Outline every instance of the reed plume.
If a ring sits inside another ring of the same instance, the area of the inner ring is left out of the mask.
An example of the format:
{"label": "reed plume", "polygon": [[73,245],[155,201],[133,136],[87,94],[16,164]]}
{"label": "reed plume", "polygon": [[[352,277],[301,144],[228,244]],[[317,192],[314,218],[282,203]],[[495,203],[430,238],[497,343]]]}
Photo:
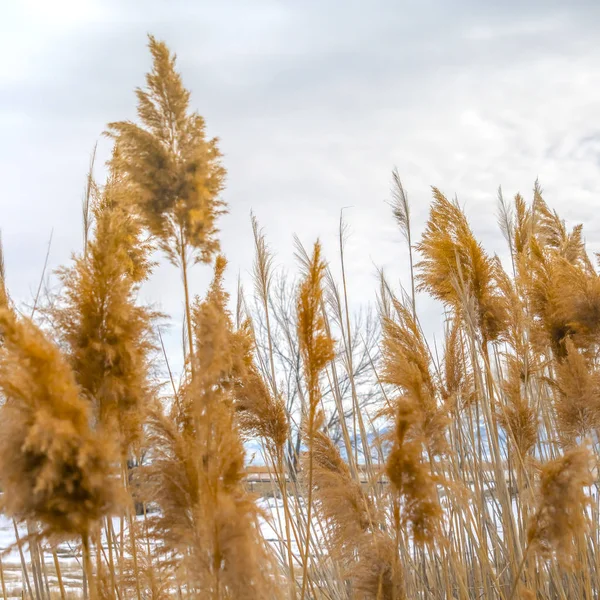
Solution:
{"label": "reed plume", "polygon": [[592,468],[593,461],[590,449],[582,445],[567,451],[564,455],[545,464],[540,475],[539,502],[528,532],[529,543],[534,550],[546,557],[554,555],[561,561],[567,563],[572,562],[575,545],[579,536],[584,532],[586,525],[586,515],[585,510],[590,501],[584,488],[593,483]]}
{"label": "reed plume", "polygon": [[[382,356],[383,360],[381,377],[384,382],[392,385],[401,390],[403,399],[413,403],[420,414],[419,422],[423,436],[432,455],[442,453],[446,445],[445,434],[448,421],[447,406],[438,402],[437,389],[429,367],[429,352],[412,311],[396,299],[392,298],[396,317],[383,317]],[[395,409],[391,408],[392,412],[383,410],[388,416],[393,416]]]}
{"label": "reed plume", "polygon": [[152,71],[146,75],[146,89],[136,89],[138,118],[141,126],[129,121],[112,122],[108,127],[108,135],[115,139],[117,150],[111,162],[116,172],[123,174],[134,195],[134,202],[146,226],[170,261],[181,268],[184,288],[187,330],[190,356],[193,352],[191,313],[188,279],[188,267],[199,261],[210,262],[219,249],[217,220],[225,211],[225,204],[220,198],[226,174],[216,138],[207,139],[205,121],[197,112],[191,112],[189,107],[190,95],[176,69],[176,56],[170,53],[166,45],[149,35],[149,47],[153,61]]}
{"label": "reed plume", "polygon": [[556,414],[559,432],[565,442],[573,443],[577,438],[581,439],[596,432],[600,426],[600,375],[586,357],[577,350],[571,340],[566,340],[566,356],[562,362],[556,364],[556,380],[553,382],[557,392],[555,403]]}
{"label": "reed plume", "polygon": [[[388,316],[382,315],[382,381],[393,386],[401,394],[379,413],[393,420],[395,425],[388,437],[391,441],[391,447],[386,460],[385,471],[394,490],[402,500],[402,513],[395,524],[396,528],[409,527],[416,542],[432,542],[438,529],[441,513],[437,496],[437,489],[429,469],[422,459],[426,449],[431,458],[447,450],[446,430],[448,422],[448,403],[438,401],[437,388],[430,371],[429,353],[414,313],[392,295],[390,299],[394,310]],[[462,382],[454,380],[456,393]]]}
{"label": "reed plume", "polygon": [[521,457],[525,457],[534,446],[538,439],[538,431],[539,427],[538,416],[535,410],[531,405],[524,391],[524,385],[525,375],[521,364],[518,359],[513,356],[508,356],[506,365],[507,373],[502,383],[502,389],[504,397],[504,405],[496,407],[496,415],[498,422],[510,435]]}
{"label": "reed plume", "polygon": [[247,332],[247,340],[244,350],[246,354],[245,367],[241,375],[235,391],[235,408],[237,412],[237,419],[242,431],[251,436],[262,437],[271,448],[273,456],[281,454],[288,437],[289,430],[284,402],[281,397],[274,397],[260,371],[252,361],[254,346],[248,323],[243,327]]}
{"label": "reed plume", "polygon": [[600,332],[600,280],[586,252],[581,225],[576,225],[571,232],[567,231],[564,221],[554,212],[550,210],[542,197],[540,188],[536,182],[532,207],[524,210],[531,231],[520,261],[521,267],[519,278],[527,295],[528,304],[533,318],[532,341],[538,351],[543,352],[549,347],[555,356],[562,360],[566,354],[565,340],[571,339],[578,348],[587,349],[593,347]]}
{"label": "reed plume", "polygon": [[303,427],[308,453],[307,465],[308,470],[307,483],[308,488],[306,538],[303,560],[303,579],[301,596],[303,600],[307,589],[308,573],[308,555],[310,546],[311,530],[314,456],[312,450],[318,422],[317,417],[321,394],[319,382],[320,375],[327,365],[334,357],[334,342],[328,333],[323,315],[323,279],[326,267],[321,255],[321,246],[319,240],[314,244],[312,256],[308,256],[299,243],[297,255],[305,272],[297,293],[297,327],[299,348],[303,364],[304,378],[308,395],[307,414],[303,415],[304,423]]}
{"label": "reed plume", "polygon": [[506,308],[497,289],[497,264],[486,255],[482,247],[474,238],[465,216],[457,204],[449,201],[437,188],[433,188],[434,198],[425,232],[416,247],[423,259],[417,264],[418,290],[427,292],[461,314],[461,308],[464,303],[460,290],[464,289],[473,299],[475,304],[476,324],[484,342],[494,341],[505,327]]}
{"label": "reed plume", "polygon": [[527,274],[523,277],[528,303],[532,316],[531,340],[537,352],[548,355],[550,349],[555,357],[562,358],[565,354],[565,340],[574,333],[571,323],[571,315],[565,310],[567,306],[564,301],[563,294],[565,290],[560,283],[567,271],[571,271],[572,266],[567,264],[565,260],[555,254],[545,251],[534,237],[530,244],[530,254],[524,261]]}
{"label": "reed plume", "polygon": [[[131,598],[136,597],[138,586],[141,591],[141,595],[144,600],[168,600],[172,598],[174,590],[180,584],[174,574],[177,573],[177,561],[166,547],[160,543],[154,543],[159,540],[153,530],[145,531],[145,526],[140,526],[139,522],[134,522],[135,533],[130,532],[125,541],[125,550],[126,554],[123,561],[123,573],[121,573],[118,581],[124,597]],[[104,578],[105,598],[110,599],[115,599],[114,588],[111,584],[107,573]],[[133,544],[136,544],[136,560],[132,560],[133,550]]]}
{"label": "reed plume", "polygon": [[568,263],[585,267],[590,265],[582,235],[582,225],[578,224],[568,233],[565,222],[555,211],[551,211],[542,196],[542,190],[537,180],[534,187],[534,196],[532,210],[534,217],[533,232],[540,247],[565,259]]}
{"label": "reed plume", "polygon": [[125,460],[132,445],[139,444],[145,411],[153,396],[152,386],[149,382],[150,355],[154,348],[152,340],[152,323],[158,314],[135,304],[140,284],[148,277],[151,266],[149,259],[150,246],[141,236],[139,220],[131,213],[124,184],[113,175],[103,191],[94,198],[91,209],[94,225],[93,239],[88,242],[85,253],[75,258],[72,266],[58,271],[64,288],[61,300],[54,308],[52,314],[57,331],[67,350],[69,360],[81,389],[91,401],[96,421],[107,431],[115,431]]}
{"label": "reed plume", "polygon": [[[266,328],[268,352],[269,376],[258,371],[252,360],[243,381],[242,396],[238,394],[237,403],[240,426],[246,431],[260,435],[266,444],[267,450],[275,471],[275,478],[282,495],[287,556],[288,581],[290,590],[290,600],[296,600],[295,561],[292,545],[292,531],[297,538],[298,530],[292,527],[292,516],[288,493],[287,473],[291,471],[285,450],[285,445],[290,433],[287,410],[284,399],[278,390],[273,333],[271,325],[271,287],[273,275],[273,257],[268,247],[265,236],[255,217],[252,213],[251,217],[255,246],[255,259],[253,267],[254,288],[260,302]],[[253,341],[257,341],[252,321],[248,318],[247,322],[251,329]],[[238,302],[244,300],[239,293]]]}
{"label": "reed plume", "polygon": [[392,213],[400,230],[406,241],[408,250],[411,282],[411,301],[413,314],[416,318],[416,297],[413,256],[410,205],[408,200],[408,196],[401,181],[400,174],[395,167],[392,172]]}
{"label": "reed plume", "polygon": [[358,552],[359,558],[358,563],[354,569],[353,581],[355,593],[355,597],[359,600],[406,600],[404,577],[395,541],[384,535],[375,535],[372,540],[362,538],[369,548],[365,551],[360,548]]}
{"label": "reed plume", "polygon": [[439,531],[439,525],[442,514],[438,499],[436,483],[423,460],[423,438],[416,429],[421,419],[420,409],[409,398],[400,398],[397,402],[395,427],[391,449],[386,462],[386,473],[391,483],[403,502],[401,518],[401,525],[409,528],[416,542],[421,543],[434,541]]}
{"label": "reed plume", "polygon": [[[514,247],[515,262],[517,267],[521,266],[519,262],[520,257],[527,253],[534,232],[535,220],[535,215],[524,199],[521,194],[516,194],[514,200],[514,213],[512,226],[513,230],[512,236]],[[519,275],[522,275],[522,271],[518,270]]]}
{"label": "reed plume", "polygon": [[501,220],[502,228],[509,245],[513,270],[512,279],[502,268],[498,267],[498,286],[507,307],[507,324],[499,339],[505,344],[505,351],[500,354],[503,360],[502,367],[504,371],[498,382],[502,394],[495,404],[495,416],[499,425],[510,435],[508,439],[517,450],[517,469],[519,481],[522,474],[523,460],[533,448],[539,437],[540,423],[539,407],[535,405],[530,393],[532,384],[542,371],[543,361],[531,342],[532,334],[535,324],[530,312],[531,306],[527,285],[530,273],[527,265],[531,258],[531,247],[534,231],[534,215],[521,196],[517,194],[512,207],[505,203],[500,192],[501,212],[505,217]]}
{"label": "reed plume", "polygon": [[297,318],[298,338],[303,361],[303,367],[309,398],[309,420],[312,419],[313,423],[320,398],[319,385],[319,377],[321,373],[334,356],[334,342],[328,334],[325,325],[325,321],[322,314],[323,294],[323,281],[326,265],[322,258],[320,241],[314,244],[313,255],[309,258],[300,246],[297,254],[303,267],[304,277],[300,285],[297,296]]}
{"label": "reed plume", "polygon": [[445,341],[443,360],[443,378],[439,386],[441,398],[446,411],[458,410],[473,403],[476,398],[475,384],[472,370],[466,361],[463,350],[463,334],[460,319],[455,318],[448,324]]}
{"label": "reed plume", "polygon": [[181,558],[188,589],[194,597],[221,599],[254,599],[278,597],[278,585],[257,528],[258,509],[243,485],[244,450],[234,411],[234,394],[247,365],[246,339],[248,331],[234,332],[226,306],[228,295],[223,288],[222,278],[226,263],[222,257],[217,257],[214,279],[204,301],[197,304],[194,310],[195,354],[196,368],[175,406],[172,420],[156,412],[150,420],[154,452],[152,463],[148,468],[148,477],[153,498],[161,508],[161,514],[154,519],[165,543]]}
{"label": "reed plume", "polygon": [[[362,488],[360,481],[352,477],[348,464],[341,456],[338,448],[320,427],[314,434],[311,449],[313,464],[313,494],[317,509],[324,519],[330,555],[342,562],[342,572],[350,583],[349,593],[352,598],[391,600],[402,600],[404,596],[404,580],[398,552],[371,498]],[[304,468],[308,469],[310,453],[303,456]],[[321,413],[317,418],[319,423],[323,417]]]}
{"label": "reed plume", "polygon": [[513,268],[513,273],[515,270],[515,244],[514,235],[515,214],[514,207],[506,201],[503,195],[501,187],[498,187],[498,225],[509,246]]}
{"label": "reed plume", "polygon": [[225,171],[221,164],[217,138],[207,139],[204,120],[197,112],[190,112],[189,106],[190,94],[176,69],[176,56],[170,53],[166,45],[149,35],[149,48],[153,59],[152,71],[146,75],[146,90],[136,88],[138,118],[141,125],[126,121],[109,123],[108,132],[115,139],[118,151],[111,161],[117,172],[123,173],[135,192],[137,205],[146,225],[170,259],[176,263],[182,258],[183,245],[189,245],[199,252],[202,260],[209,261],[218,248],[216,220],[224,204],[218,197],[223,188]]}
{"label": "reed plume", "polygon": [[[268,248],[264,234],[260,228],[256,218],[253,214],[251,218],[255,244],[256,256],[253,268],[253,274],[256,294],[259,298],[264,312],[269,353],[270,381],[263,377],[253,363],[250,357],[248,361],[249,365],[242,390],[242,397],[238,398],[242,426],[270,441],[278,451],[282,451],[288,432],[287,416],[284,402],[278,391],[276,377],[270,311],[269,307],[271,286],[273,274],[273,258]],[[252,336],[247,339],[254,341],[254,333],[249,320],[246,325],[252,332]],[[251,353],[253,349],[249,346],[247,351]]]}
{"label": "reed plume", "polygon": [[42,524],[44,535],[81,536],[85,539],[101,518],[115,510],[118,500],[111,460],[111,445],[107,439],[91,429],[88,404],[81,394],[72,371],[59,349],[28,318],[17,319],[12,312],[2,308],[0,312],[0,327],[3,337],[3,346],[0,352],[0,385],[5,401],[0,410],[0,479],[4,493],[3,508],[17,519],[38,521]]}
{"label": "reed plume", "polygon": [[588,354],[593,353],[600,333],[600,278],[591,264],[577,267],[563,263],[563,269],[559,272],[557,283],[560,287],[560,307],[570,330],[570,336],[575,346]]}
{"label": "reed plume", "polygon": [[[377,518],[372,500],[362,492],[360,482],[352,477],[348,464],[341,456],[338,448],[324,431],[317,429],[313,436],[311,450],[313,465],[313,496],[318,510],[323,516],[327,525],[327,542],[331,547],[332,554],[338,558],[347,561],[351,559],[362,536],[377,524]],[[309,467],[310,454],[306,453],[302,459],[304,468],[308,471]],[[322,414],[317,417],[317,423],[322,422],[323,418]]]}

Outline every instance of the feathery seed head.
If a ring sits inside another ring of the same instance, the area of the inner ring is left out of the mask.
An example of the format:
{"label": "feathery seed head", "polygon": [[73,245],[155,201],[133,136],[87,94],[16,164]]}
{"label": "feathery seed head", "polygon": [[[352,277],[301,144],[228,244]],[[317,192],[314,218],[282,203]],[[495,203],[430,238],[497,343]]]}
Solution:
{"label": "feathery seed head", "polygon": [[0,409],[0,479],[4,493],[3,504],[6,511],[17,518],[41,521],[46,534],[71,535],[85,535],[100,519],[114,510],[117,503],[117,494],[111,466],[112,446],[107,440],[91,430],[87,403],[81,396],[72,371],[56,346],[28,319],[16,319],[12,312],[2,308],[0,312],[0,326],[3,336],[3,346],[0,352],[0,388],[6,400]]}

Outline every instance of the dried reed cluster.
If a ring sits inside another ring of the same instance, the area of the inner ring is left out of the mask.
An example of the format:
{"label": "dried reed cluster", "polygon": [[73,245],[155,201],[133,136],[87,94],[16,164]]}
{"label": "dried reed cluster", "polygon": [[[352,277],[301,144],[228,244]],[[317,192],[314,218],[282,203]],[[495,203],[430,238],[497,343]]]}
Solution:
{"label": "dried reed cluster", "polygon": [[[586,250],[581,225],[570,229],[546,203],[536,182],[531,204],[518,194],[511,203],[499,193],[499,223],[508,245],[506,260],[488,255],[474,236],[464,211],[436,188],[422,239],[414,243],[409,200],[397,171],[393,171],[392,212],[407,246],[411,293],[396,294],[381,272],[377,319],[352,321],[348,301],[343,229],[340,224],[341,286],[318,241],[308,253],[298,241],[299,280],[290,285],[279,274],[257,219],[252,217],[256,255],[253,299],[239,290],[235,318],[225,283],[226,259],[219,254],[218,219],[226,207],[221,197],[225,176],[217,139],[208,139],[203,118],[190,110],[190,98],[166,44],[149,37],[152,66],[144,89],[137,89],[138,123],[119,121],[107,126],[114,147],[105,184],[96,183],[90,171],[84,208],[84,248],[58,275],[61,289],[24,316],[10,299],[0,253],[0,480],[3,513],[28,525],[27,539],[18,539],[24,595],[41,600],[69,596],[56,544],[67,538],[81,538],[84,573],[77,590],[89,598],[147,598],[394,600],[437,598],[541,599],[597,598],[600,590],[600,496],[597,483],[598,429],[600,422],[600,278]],[[181,269],[185,310],[184,367],[178,384],[157,324],[164,316],[139,303],[139,288],[151,275],[156,249]],[[418,292],[429,294],[443,305],[443,347],[423,335]],[[214,278],[203,299],[189,297],[190,268],[197,262],[213,263]],[[259,443],[264,464],[261,499],[251,492],[245,443]],[[1,592],[8,599],[5,571],[0,560]],[[53,580],[44,552],[53,554]]]}
{"label": "dried reed cluster", "polygon": [[3,345],[0,360],[0,387],[3,397],[0,424],[0,471],[2,478],[4,510],[17,519],[31,519],[40,523],[47,534],[87,535],[100,518],[114,510],[116,494],[111,463],[110,442],[90,427],[89,408],[76,383],[73,372],[57,347],[27,318],[18,319],[9,309],[2,309],[0,316]]}

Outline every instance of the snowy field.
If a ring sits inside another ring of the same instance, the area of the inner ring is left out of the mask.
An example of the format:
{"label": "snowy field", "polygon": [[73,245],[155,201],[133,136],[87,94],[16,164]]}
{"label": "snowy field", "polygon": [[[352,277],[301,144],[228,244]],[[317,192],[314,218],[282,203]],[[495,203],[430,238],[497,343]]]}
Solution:
{"label": "snowy field", "polygon": [[[8,598],[21,598],[24,588],[25,579],[23,574],[21,558],[18,548],[14,522],[0,513],[0,554],[5,586]],[[57,548],[57,554],[60,564],[60,569],[65,590],[72,598],[79,597],[81,593],[83,576],[80,544],[72,542],[60,544]],[[281,501],[273,498],[261,498],[258,503],[265,516],[260,521],[260,525],[263,536],[269,543],[273,544],[276,552],[281,550],[277,532],[284,517],[282,508]],[[48,586],[52,592],[58,592],[59,588],[55,570],[53,556],[50,548],[44,546],[44,560]],[[28,543],[23,543],[23,551],[26,567],[30,571],[31,560]],[[27,539],[27,528],[24,524],[17,527],[19,539],[23,540]],[[113,525],[115,532],[119,532],[120,518],[114,518]],[[103,544],[107,551],[106,541],[103,537]],[[33,587],[33,581],[29,571],[29,577]],[[298,550],[294,543],[294,553]],[[3,592],[0,588],[0,597]]]}
{"label": "snowy field", "polygon": [[[8,598],[22,597],[24,579],[20,554],[16,542],[17,538],[14,522],[0,513],[0,549],[5,586]],[[57,553],[60,563],[60,569],[65,590],[69,593],[78,593],[82,587],[82,571],[80,555],[80,548],[75,544],[64,543],[58,546]],[[44,548],[44,560],[47,576],[47,583],[51,590],[58,590],[58,584],[53,557],[49,549]],[[23,552],[27,569],[30,568],[31,560],[28,545],[24,543]],[[27,529],[25,525],[21,525],[17,528],[19,539],[25,539],[27,535]]]}

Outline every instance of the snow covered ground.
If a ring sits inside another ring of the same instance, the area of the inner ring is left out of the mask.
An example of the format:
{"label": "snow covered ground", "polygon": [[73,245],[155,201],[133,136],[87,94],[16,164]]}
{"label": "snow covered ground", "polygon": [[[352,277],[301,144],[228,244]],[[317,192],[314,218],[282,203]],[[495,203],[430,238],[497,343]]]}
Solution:
{"label": "snow covered ground", "polygon": [[[14,522],[0,513],[0,553],[6,590],[8,598],[21,597],[25,579],[23,573],[20,555],[16,542],[17,538]],[[58,546],[57,551],[63,583],[67,592],[75,593],[82,589],[82,573],[79,548],[75,545],[65,543]],[[49,588],[58,590],[58,583],[52,555],[49,548],[44,548],[44,558]],[[31,559],[28,546],[24,544],[23,552],[27,569],[30,569]],[[25,539],[28,534],[25,524],[17,527],[19,539]]]}
{"label": "snow covered ground", "polygon": [[[16,542],[17,538],[13,521],[0,513],[0,557],[7,595],[10,598],[21,598],[25,582],[19,550]],[[73,597],[78,597],[81,593],[83,576],[81,558],[81,548],[78,543],[61,543],[57,549],[63,583],[67,592]],[[283,550],[278,541],[281,537],[278,532],[284,531],[283,527],[284,517],[281,500],[273,498],[261,498],[258,503],[265,516],[260,519],[261,531],[265,539],[274,546],[276,553]],[[50,548],[44,547],[44,561],[47,574],[48,584],[52,591],[58,591],[58,583],[52,554]],[[33,586],[30,569],[31,559],[28,544],[23,544],[23,553],[31,584]],[[24,524],[17,527],[19,539],[23,540],[27,538],[27,528]],[[120,519],[114,518],[113,525],[115,532],[119,531]],[[299,555],[298,549],[294,543],[293,548],[294,553]],[[0,598],[3,593],[0,588]],[[103,539],[104,546],[107,540]]]}

